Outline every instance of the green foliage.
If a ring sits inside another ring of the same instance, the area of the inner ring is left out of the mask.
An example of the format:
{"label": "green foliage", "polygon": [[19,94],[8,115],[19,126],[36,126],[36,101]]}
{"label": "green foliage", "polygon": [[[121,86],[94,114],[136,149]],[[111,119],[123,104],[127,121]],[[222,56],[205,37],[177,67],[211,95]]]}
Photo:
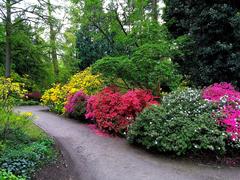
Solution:
{"label": "green foliage", "polygon": [[188,35],[191,40],[185,47],[186,51],[188,51],[183,59],[175,59],[179,64],[183,72],[190,77],[194,84],[203,86],[211,84],[215,82],[228,82],[237,83],[240,77],[240,65],[239,61],[240,55],[239,51],[240,45],[240,20],[239,11],[240,9],[239,2],[234,0],[207,1],[203,0],[184,1],[178,0],[165,0],[166,6],[164,15],[164,19],[167,23],[169,30],[175,38],[176,37],[184,35]]}
{"label": "green foliage", "polygon": [[105,38],[101,37],[97,37],[94,39],[90,36],[92,36],[91,31],[92,27],[82,27],[77,33],[77,42],[76,46],[78,54],[77,56],[79,60],[79,65],[78,63],[79,69],[81,69],[82,70],[88,67],[92,64],[97,60],[102,58],[103,57],[107,54],[111,55],[113,50],[111,45]]}
{"label": "green foliage", "polygon": [[36,127],[33,123],[33,117],[31,117],[31,113],[26,113],[21,115],[10,112],[6,112],[1,109],[0,112],[1,115],[0,120],[0,139],[2,140],[4,139],[3,134],[5,124],[7,123],[8,128],[9,130],[6,137],[8,144],[15,146],[16,144],[23,143],[28,143],[32,141],[35,141],[47,138],[45,134]]}
{"label": "green foliage", "polygon": [[[171,57],[181,55],[181,52],[178,50],[177,45],[170,41],[164,40],[157,44],[145,44],[137,49],[130,58],[125,56],[119,57],[106,57],[102,59],[97,61],[93,66],[93,73],[97,72],[102,74],[105,77],[112,83],[122,86],[129,89],[134,87],[146,89],[151,89],[155,94],[159,95],[161,90],[167,91],[176,89],[179,85],[182,77],[179,74],[176,69],[176,64],[172,63]],[[116,81],[116,79],[120,79],[120,81]]]}
{"label": "green foliage", "polygon": [[157,15],[159,14],[157,4],[153,5],[151,1],[143,0],[136,0],[129,2],[125,1],[120,3],[120,2],[111,0],[107,2],[100,0],[72,0],[71,13],[72,23],[75,27],[77,23],[77,40],[76,47],[78,52],[79,66],[82,70],[92,64],[98,59],[100,59],[106,56],[119,56],[130,55],[138,47],[146,43],[155,43],[164,35],[163,30],[159,23],[153,18],[153,14]]}
{"label": "green foliage", "polygon": [[[30,117],[31,113],[17,114],[0,110],[1,117],[0,120],[0,168],[11,172],[15,175],[23,176],[28,178],[39,168],[45,164],[51,161],[55,158],[55,152],[53,148],[53,141],[46,136],[38,127],[34,125]],[[4,128],[6,125],[6,121],[8,128]]]}
{"label": "green foliage", "polygon": [[0,22],[0,64],[3,64],[4,56],[4,47],[5,33],[3,24]]}
{"label": "green foliage", "polygon": [[137,143],[142,145],[149,149],[154,149],[163,152],[170,152],[179,155],[184,155],[190,153],[198,154],[200,153],[209,152],[215,154],[224,154],[226,151],[226,142],[227,136],[224,130],[221,129],[217,124],[215,120],[212,116],[213,110],[217,109],[211,103],[204,101],[201,97],[201,92],[198,90],[187,89],[183,90],[179,90],[163,97],[163,100],[160,106],[153,106],[144,110],[137,118],[134,124],[130,128],[128,134],[128,140],[132,143]]}
{"label": "green foliage", "polygon": [[5,152],[0,159],[0,167],[9,171],[16,175],[25,176],[23,177],[28,177],[32,174],[40,167],[46,163],[52,160],[54,156],[54,152],[51,148],[53,143],[51,142],[53,141],[46,140],[44,141],[34,142],[30,144],[22,145],[18,146],[15,148],[10,147],[10,148],[5,150]]}
{"label": "green foliage", "polygon": [[29,106],[40,105],[40,102],[33,100],[19,100],[17,103],[18,106]]}
{"label": "green foliage", "polygon": [[25,180],[25,178],[23,177],[16,176],[11,173],[12,172],[8,172],[5,170],[0,170],[0,179],[3,180]]}
{"label": "green foliage", "polygon": [[[30,89],[38,90],[41,88],[47,87],[54,82],[52,66],[51,66],[49,58],[47,56],[48,52],[48,48],[46,42],[40,37],[40,33],[38,30],[34,31],[32,26],[26,23],[20,19],[15,19],[15,23],[14,27],[12,31],[11,43],[12,49],[11,47],[12,73],[11,78],[20,83],[24,79],[28,79],[26,86]],[[5,74],[4,64],[5,54],[5,28],[0,23],[0,76]]]}
{"label": "green foliage", "polygon": [[131,41],[127,43],[129,43],[133,45],[136,44],[139,46],[141,46],[148,43],[151,44],[155,44],[160,42],[163,40],[170,40],[170,35],[168,31],[166,26],[161,25],[157,22],[149,20],[145,20],[143,21],[142,21],[135,23],[131,32],[129,36],[130,36],[128,41]]}
{"label": "green foliage", "polygon": [[23,23],[18,23],[17,27],[16,25],[12,34],[12,53],[13,69],[18,75],[22,76],[26,76],[26,75],[31,77],[31,81],[33,81],[40,86],[46,86],[47,83],[51,72],[49,71],[47,67],[50,63],[47,56],[44,54],[47,53],[47,45],[41,37],[37,34],[38,33],[33,31],[31,26],[27,24]]}

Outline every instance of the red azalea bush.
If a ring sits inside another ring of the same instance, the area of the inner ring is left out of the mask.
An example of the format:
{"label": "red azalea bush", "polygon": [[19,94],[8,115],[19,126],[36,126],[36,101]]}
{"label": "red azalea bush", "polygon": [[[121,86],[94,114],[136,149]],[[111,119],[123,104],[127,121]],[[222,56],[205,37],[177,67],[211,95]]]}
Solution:
{"label": "red azalea bush", "polygon": [[220,83],[218,84],[214,84],[204,89],[203,94],[203,98],[213,102],[217,103],[218,107],[217,117],[218,123],[222,126],[226,128],[226,132],[231,136],[231,140],[234,141],[240,141],[240,92],[236,91],[232,85],[228,83]]}
{"label": "red azalea bush", "polygon": [[26,100],[29,100],[40,101],[42,96],[40,92],[39,91],[35,91],[30,93],[25,94],[25,96],[24,96]]}
{"label": "red azalea bush", "polygon": [[133,90],[129,91],[123,95],[114,88],[107,87],[101,92],[96,95],[91,97],[88,99],[87,108],[86,118],[95,119],[98,126],[101,130],[105,130],[112,133],[119,134],[123,132],[127,131],[129,125],[134,121],[137,114],[141,112],[146,106],[154,104],[158,104],[158,102],[154,100],[154,97],[150,91],[142,90]]}
{"label": "red azalea bush", "polygon": [[82,92],[84,91],[79,91],[74,94],[70,94],[67,98],[67,101],[64,107],[65,113],[66,113],[71,117],[79,119],[84,117],[84,115],[86,112],[86,107],[87,101],[89,97]]}

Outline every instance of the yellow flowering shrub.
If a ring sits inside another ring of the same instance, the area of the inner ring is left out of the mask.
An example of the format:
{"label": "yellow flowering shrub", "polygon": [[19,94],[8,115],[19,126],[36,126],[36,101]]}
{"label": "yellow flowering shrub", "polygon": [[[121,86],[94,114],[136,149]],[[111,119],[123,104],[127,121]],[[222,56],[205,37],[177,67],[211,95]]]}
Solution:
{"label": "yellow flowering shrub", "polygon": [[50,110],[54,111],[58,113],[62,113],[63,111],[64,104],[66,97],[67,92],[64,91],[62,86],[60,85],[62,84],[58,84],[56,85],[50,89],[46,91],[45,92],[43,95],[41,100],[43,104],[49,107],[50,109]]}
{"label": "yellow flowering shrub", "polygon": [[63,85],[58,84],[46,91],[42,97],[42,101],[44,105],[49,106],[50,110],[54,111],[58,113],[63,113],[64,111],[64,105],[66,101],[69,94],[73,94],[80,90],[82,90],[85,94],[90,95],[92,95],[98,92],[102,89],[104,85],[100,75],[93,75],[91,72],[91,68],[88,68],[78,73],[73,76],[72,77],[68,83],[62,86]]}
{"label": "yellow flowering shrub", "polygon": [[22,83],[13,82],[11,78],[8,78],[0,77],[0,107],[1,105],[3,109],[4,108],[11,107],[13,104],[15,99],[23,97],[24,95],[24,94],[28,91],[24,90],[24,84]]}
{"label": "yellow flowering shrub", "polygon": [[68,92],[73,93],[78,92],[76,91],[82,90],[85,94],[90,95],[94,94],[102,89],[103,85],[103,83],[101,79],[100,75],[93,75],[91,72],[91,68],[88,68],[76,74],[70,79],[69,83],[64,86],[64,88],[66,88]]}

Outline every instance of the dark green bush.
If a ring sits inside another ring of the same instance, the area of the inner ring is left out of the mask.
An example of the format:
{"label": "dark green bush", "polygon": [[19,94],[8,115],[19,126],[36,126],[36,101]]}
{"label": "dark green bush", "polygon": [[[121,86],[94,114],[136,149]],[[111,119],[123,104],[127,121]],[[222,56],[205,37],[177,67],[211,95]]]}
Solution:
{"label": "dark green bush", "polygon": [[129,143],[137,143],[142,145],[149,149],[153,149],[162,152],[170,152],[179,155],[183,155],[189,153],[197,154],[198,153],[210,152],[218,154],[224,154],[226,151],[226,134],[224,130],[220,129],[215,120],[212,116],[212,112],[217,108],[212,104],[211,104],[201,98],[201,92],[197,90],[188,89],[184,90],[180,90],[172,93],[164,97],[161,106],[153,106],[144,110],[137,118],[133,125],[129,127],[128,137]]}
{"label": "dark green bush", "polygon": [[235,83],[240,87],[239,81],[240,75],[240,55],[239,51],[240,47],[240,34],[239,36],[240,28],[240,0],[193,0],[189,1],[181,0],[164,0],[166,6],[164,9],[163,18],[165,21],[171,34],[176,38],[183,35],[187,35],[191,40],[185,45],[186,56],[182,58],[173,59],[174,62],[178,62],[180,69],[184,74],[189,76],[193,84],[199,86],[207,86],[216,82],[230,82]]}

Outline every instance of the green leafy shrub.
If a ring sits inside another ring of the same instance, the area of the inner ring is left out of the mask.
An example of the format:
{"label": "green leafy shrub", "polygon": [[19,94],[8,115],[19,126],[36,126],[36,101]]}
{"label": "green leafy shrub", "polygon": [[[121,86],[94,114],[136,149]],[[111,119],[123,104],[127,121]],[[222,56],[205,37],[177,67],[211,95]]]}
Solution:
{"label": "green leafy shrub", "polygon": [[25,180],[25,178],[24,177],[16,176],[10,172],[8,172],[5,170],[0,170],[0,179],[3,180]]}
{"label": "green leafy shrub", "polygon": [[[33,173],[39,168],[46,163],[53,160],[55,157],[55,152],[53,148],[53,141],[46,136],[38,127],[33,124],[32,119],[32,113],[26,113],[16,114],[12,112],[7,112],[3,110],[0,110],[0,146],[0,169],[4,169],[8,172],[12,172],[14,175],[18,175],[30,178]],[[9,128],[5,128],[6,125]]]}
{"label": "green leafy shrub", "polygon": [[6,147],[6,144],[2,141],[0,141],[0,157],[1,155],[4,151]]}
{"label": "green leafy shrub", "polygon": [[11,112],[7,112],[0,109],[0,115],[1,113],[0,120],[0,139],[4,141],[7,141],[10,145],[14,146],[17,144],[27,143],[38,140],[47,138],[46,137],[46,135],[37,127],[33,124],[32,120],[31,113],[27,113],[17,114]]}
{"label": "green leafy shrub", "polygon": [[5,152],[0,159],[0,168],[8,170],[8,171],[21,176],[28,177],[36,171],[39,167],[52,160],[54,156],[54,152],[52,148],[53,142],[48,140],[36,142],[29,144],[21,145],[14,149],[11,147],[5,150]]}
{"label": "green leafy shrub", "polygon": [[179,155],[190,153],[198,154],[197,153],[209,152],[219,154],[224,154],[226,151],[226,133],[218,125],[212,115],[213,111],[216,109],[215,105],[203,100],[201,97],[201,92],[198,90],[187,89],[185,90],[179,90],[164,97],[161,106],[153,106],[144,110],[137,118],[134,124],[129,128],[128,137],[129,142],[134,143],[138,143],[144,146],[148,149],[154,149],[163,152],[170,152]]}
{"label": "green leafy shrub", "polygon": [[[181,83],[182,77],[177,70],[177,65],[170,60],[176,57],[180,57],[183,55],[180,49],[181,45],[185,40],[184,38],[180,38],[174,41],[169,38],[167,32],[162,33],[161,40],[146,43],[138,47],[128,56],[105,57],[97,61],[93,64],[92,69],[93,73],[100,73],[105,78],[105,82],[111,82],[108,84],[114,84],[127,89],[139,88],[142,89],[150,89],[155,95],[159,95],[161,91],[169,92],[169,91],[177,89]],[[162,27],[162,31],[166,31],[166,29]]]}

